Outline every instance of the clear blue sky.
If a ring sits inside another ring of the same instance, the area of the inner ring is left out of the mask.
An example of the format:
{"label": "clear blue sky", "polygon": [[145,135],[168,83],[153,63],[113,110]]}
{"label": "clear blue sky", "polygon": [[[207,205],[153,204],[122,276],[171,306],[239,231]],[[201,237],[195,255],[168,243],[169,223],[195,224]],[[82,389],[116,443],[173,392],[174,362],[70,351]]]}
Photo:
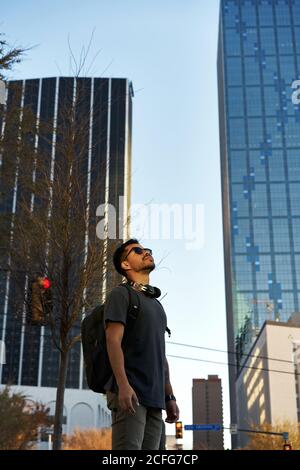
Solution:
{"label": "clear blue sky", "polygon": [[[160,267],[152,276],[152,283],[158,285],[166,296],[163,302],[168,315],[169,326],[172,331],[172,341],[205,347],[226,350],[225,293],[224,288],[218,118],[216,59],[217,51],[219,0],[93,0],[29,0],[25,2],[14,0],[6,3],[2,11],[1,29],[10,43],[25,46],[36,45],[10,77],[16,79],[63,75],[72,75],[69,61],[68,34],[74,55],[79,58],[81,46],[88,44],[92,31],[95,30],[88,63],[89,65],[97,52],[101,50],[87,75],[129,78],[133,83],[135,94],[133,105],[133,152],[132,203],[203,204],[205,212],[204,247],[197,251],[187,251],[184,240],[141,240],[144,245],[153,248],[156,261],[165,258]],[[229,426],[229,405],[227,367],[206,362],[169,358],[172,381],[184,424],[192,424],[191,391],[193,378],[206,378],[208,374],[217,374],[223,379],[224,425]],[[167,345],[168,354],[193,357],[206,361],[227,362],[227,355],[206,350]],[[174,426],[167,425],[167,432],[174,433]],[[190,441],[191,433],[185,432],[185,441]],[[229,447],[229,437],[226,433],[225,443]]]}

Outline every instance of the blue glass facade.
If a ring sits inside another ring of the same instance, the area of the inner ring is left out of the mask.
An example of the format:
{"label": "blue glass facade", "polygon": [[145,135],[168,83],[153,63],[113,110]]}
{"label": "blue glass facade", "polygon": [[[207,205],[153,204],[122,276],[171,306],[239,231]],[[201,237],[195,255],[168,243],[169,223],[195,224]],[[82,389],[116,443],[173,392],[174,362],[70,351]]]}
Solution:
{"label": "blue glass facade", "polygon": [[[292,103],[292,83],[300,78],[300,0],[221,0],[218,63],[221,158],[223,197],[223,214],[227,305],[228,347],[230,352],[236,351],[230,358],[230,362],[240,362],[242,354],[248,351],[255,333],[267,319],[286,321],[293,312],[300,311],[300,106]],[[232,370],[230,381],[237,372]]]}

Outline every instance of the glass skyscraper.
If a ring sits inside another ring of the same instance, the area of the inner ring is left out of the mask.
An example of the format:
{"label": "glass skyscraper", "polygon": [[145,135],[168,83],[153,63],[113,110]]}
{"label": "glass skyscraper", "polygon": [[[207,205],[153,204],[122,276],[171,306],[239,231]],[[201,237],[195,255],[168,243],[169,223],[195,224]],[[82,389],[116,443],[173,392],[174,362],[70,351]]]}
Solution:
{"label": "glass skyscraper", "polygon": [[265,320],[276,320],[285,321],[295,312],[300,310],[300,105],[294,104],[292,98],[294,91],[292,84],[300,78],[300,0],[221,0],[219,36],[218,68],[222,189],[227,317],[230,382],[231,412],[232,423],[236,422],[235,378],[245,354]]}
{"label": "glass skyscraper", "polygon": [[[117,221],[117,240],[105,240],[107,248],[103,250],[103,261],[99,267],[99,275],[95,281],[99,287],[99,297],[96,303],[101,303],[101,296],[120,281],[120,277],[109,267],[106,255],[117,242],[128,238],[128,224],[121,225],[122,220],[127,222],[130,201],[131,181],[131,123],[133,90],[131,82],[127,79],[62,77],[54,77],[8,82],[6,103],[8,112],[16,95],[19,100],[16,104],[21,107],[30,107],[37,122],[42,121],[53,123],[47,139],[54,175],[63,166],[55,166],[60,157],[56,142],[56,123],[63,120],[66,107],[72,107],[77,96],[77,103],[75,111],[79,129],[85,127],[81,152],[84,156],[82,164],[82,187],[77,189],[88,198],[90,208],[89,213],[89,224],[91,236],[95,237],[97,221],[97,207],[104,204],[106,212],[109,204],[115,207],[120,217]],[[49,327],[32,325],[17,317],[14,307],[15,286],[8,270],[3,269],[2,262],[6,262],[7,246],[0,246],[0,322],[0,340],[5,344],[6,354],[6,363],[0,366],[0,383],[36,387],[56,387],[59,361],[59,352],[53,345]],[[79,342],[71,349],[66,386],[71,389],[81,389],[86,387],[81,346]],[[27,196],[22,189],[22,168],[17,168],[12,183],[12,187],[4,203],[0,203],[0,211],[8,213],[12,219],[20,201]],[[41,140],[35,139],[37,151],[44,144]],[[25,272],[18,281],[25,287]],[[0,164],[6,165],[5,153]],[[6,132],[6,127],[1,125],[2,132]],[[0,184],[2,174],[0,165]],[[78,323],[76,332],[81,327]]]}

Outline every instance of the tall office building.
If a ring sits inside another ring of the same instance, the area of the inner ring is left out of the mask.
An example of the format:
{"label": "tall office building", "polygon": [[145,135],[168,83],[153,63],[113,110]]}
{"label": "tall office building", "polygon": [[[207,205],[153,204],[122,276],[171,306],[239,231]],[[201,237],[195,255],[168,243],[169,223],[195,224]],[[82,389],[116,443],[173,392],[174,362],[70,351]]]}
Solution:
{"label": "tall office building", "polygon": [[300,0],[222,0],[220,12],[218,67],[220,134],[226,293],[231,409],[231,422],[236,423],[236,402],[235,379],[244,354],[248,352],[255,337],[266,320],[287,321],[292,313],[299,311],[300,277],[300,106],[293,103],[293,82],[300,78]]}
{"label": "tall office building", "polygon": [[[108,208],[111,204],[116,210],[116,240],[102,241],[103,259],[96,281],[99,293],[98,303],[108,289],[117,283],[119,279],[109,267],[106,259],[112,245],[128,237],[128,228],[127,221],[130,199],[131,149],[131,112],[133,91],[131,83],[125,79],[56,77],[7,82],[6,106],[9,111],[13,103],[21,108],[29,107],[36,119],[37,124],[44,122],[51,123],[45,140],[34,136],[32,142],[35,152],[44,151],[50,156],[51,178],[55,181],[57,171],[63,171],[64,166],[58,149],[59,137],[57,130],[65,115],[72,107],[78,128],[84,130],[80,143],[82,160],[81,175],[82,187],[77,189],[79,193],[89,200],[89,229],[95,239],[96,234],[97,218],[96,210],[99,205],[104,205],[105,218],[109,213]],[[0,269],[1,283],[0,310],[0,339],[5,343],[6,355],[6,364],[1,367],[0,384],[11,383],[16,385],[34,387],[55,387],[57,383],[57,375],[59,357],[58,350],[52,345],[49,327],[33,325],[15,318],[14,303],[15,287],[8,270]],[[76,343],[70,354],[67,382],[67,388],[81,390],[85,388],[83,368],[83,360],[80,343]],[[22,192],[22,169],[17,164],[15,175],[12,179],[12,185],[10,195],[0,210],[13,214],[19,208],[19,201],[30,196]],[[1,261],[5,261],[5,247],[1,247]],[[37,171],[34,177],[37,185],[41,176]],[[40,202],[33,198],[33,207]],[[5,166],[5,152],[1,163]],[[6,132],[5,121],[1,131]],[[19,118],[22,124],[22,111]],[[53,209],[50,217],[55,215]]]}
{"label": "tall office building", "polygon": [[[193,424],[219,425],[223,426],[223,412],[222,389],[221,379],[214,375],[209,375],[207,380],[205,379],[193,379],[192,397],[193,411]],[[223,450],[223,430],[217,431],[193,431],[193,449],[202,450]]]}

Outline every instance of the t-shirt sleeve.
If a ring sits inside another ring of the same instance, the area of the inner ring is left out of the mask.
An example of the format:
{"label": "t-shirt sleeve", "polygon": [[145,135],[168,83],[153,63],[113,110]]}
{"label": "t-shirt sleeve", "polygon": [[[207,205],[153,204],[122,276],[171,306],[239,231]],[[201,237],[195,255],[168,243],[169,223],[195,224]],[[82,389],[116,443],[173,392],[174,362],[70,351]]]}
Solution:
{"label": "t-shirt sleeve", "polygon": [[126,326],[128,308],[129,306],[129,296],[128,291],[123,287],[119,286],[114,288],[108,297],[105,305],[104,312],[104,323],[111,322],[117,322],[122,323]]}

